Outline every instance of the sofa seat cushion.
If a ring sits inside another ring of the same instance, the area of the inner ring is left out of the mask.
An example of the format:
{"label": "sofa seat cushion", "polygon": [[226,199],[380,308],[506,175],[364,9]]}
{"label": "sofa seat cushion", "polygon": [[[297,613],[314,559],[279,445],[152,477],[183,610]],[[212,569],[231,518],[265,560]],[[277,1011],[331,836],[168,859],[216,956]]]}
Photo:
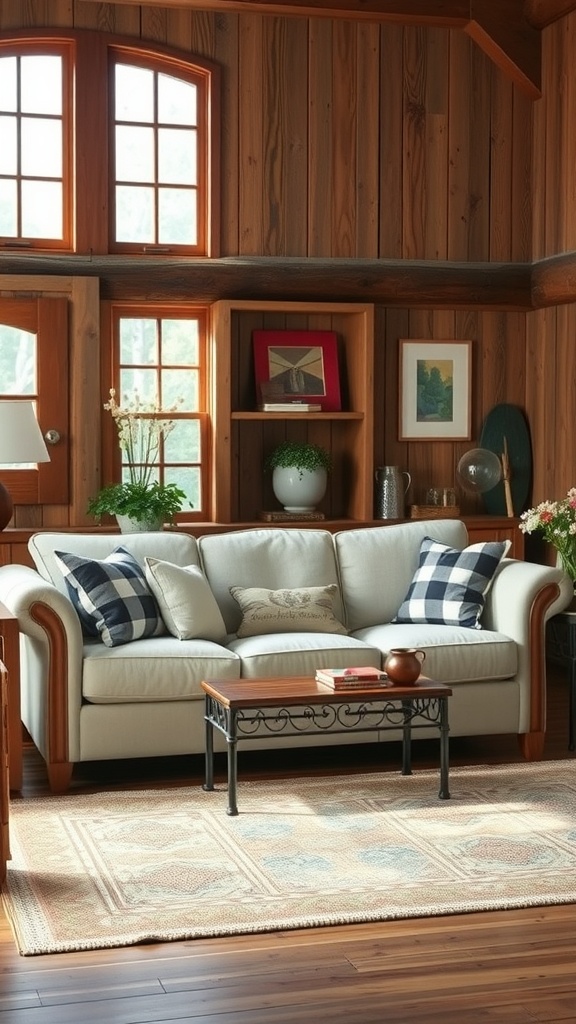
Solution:
{"label": "sofa seat cushion", "polygon": [[233,639],[228,648],[242,658],[242,678],[252,678],[274,676],[290,676],[313,675],[318,667],[342,666],[381,665],[381,652],[374,646],[347,635],[318,633],[280,633]]}
{"label": "sofa seat cushion", "polygon": [[382,653],[383,660],[392,648],[403,647],[414,647],[425,651],[426,657],[423,667],[423,673],[436,681],[448,684],[455,682],[472,682],[513,678],[518,670],[518,649],[514,640],[504,634],[487,630],[472,630],[466,627],[431,624],[388,624],[380,626],[372,626],[357,631],[353,634],[364,642],[377,646]]}
{"label": "sofa seat cushion", "polygon": [[220,678],[235,679],[241,676],[241,662],[238,656],[221,645],[205,640],[179,640],[170,636],[139,641],[110,649],[91,641],[84,645],[84,657],[82,687],[84,700],[98,704],[121,703],[156,702],[204,698],[204,693],[200,685],[205,678]]}

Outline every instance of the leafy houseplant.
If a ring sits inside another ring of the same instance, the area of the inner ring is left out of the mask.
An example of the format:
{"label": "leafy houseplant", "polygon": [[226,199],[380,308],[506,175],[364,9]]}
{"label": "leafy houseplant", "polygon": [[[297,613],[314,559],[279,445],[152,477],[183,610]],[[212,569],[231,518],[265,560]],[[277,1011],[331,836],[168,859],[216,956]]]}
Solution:
{"label": "leafy houseplant", "polygon": [[98,495],[89,502],[88,513],[98,518],[105,514],[126,516],[131,519],[139,521],[156,520],[163,522],[172,521],[174,516],[181,509],[186,494],[174,484],[162,485],[156,482],[148,484],[137,483],[120,483],[109,485],[101,490]]}
{"label": "leafy houseplant", "polygon": [[327,472],[331,469],[332,463],[331,455],[323,448],[310,442],[284,441],[269,455],[266,461],[266,467],[271,469],[278,468],[296,468],[302,478],[302,470],[313,471],[319,469],[323,469]]}
{"label": "leafy houseplant", "polygon": [[266,467],[273,470],[272,483],[275,496],[287,512],[295,513],[312,512],[325,493],[327,481],[327,475],[332,463],[330,454],[320,446],[309,442],[285,441],[272,451],[266,461]]}
{"label": "leafy houseplant", "polygon": [[124,453],[124,470],[129,478],[123,482],[105,486],[88,504],[88,514],[98,518],[105,514],[126,518],[134,523],[142,523],[148,530],[155,524],[158,529],[165,521],[172,521],[186,499],[186,493],[173,483],[163,484],[153,479],[154,467],[157,462],[161,438],[166,436],[174,428],[174,420],[158,419],[153,415],[159,410],[144,405],[137,396],[125,410],[115,402],[115,390],[111,388],[109,401],[103,407],[111,413],[117,428],[120,447]]}

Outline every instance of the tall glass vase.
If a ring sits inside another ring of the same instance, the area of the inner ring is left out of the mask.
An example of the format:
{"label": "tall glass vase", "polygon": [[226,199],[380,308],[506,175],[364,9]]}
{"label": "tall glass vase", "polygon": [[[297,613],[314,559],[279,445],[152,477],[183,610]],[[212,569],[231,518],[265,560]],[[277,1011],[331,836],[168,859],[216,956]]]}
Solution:
{"label": "tall glass vase", "polygon": [[566,573],[572,580],[576,590],[576,538],[575,541],[561,548],[557,548],[557,563],[559,562]]}

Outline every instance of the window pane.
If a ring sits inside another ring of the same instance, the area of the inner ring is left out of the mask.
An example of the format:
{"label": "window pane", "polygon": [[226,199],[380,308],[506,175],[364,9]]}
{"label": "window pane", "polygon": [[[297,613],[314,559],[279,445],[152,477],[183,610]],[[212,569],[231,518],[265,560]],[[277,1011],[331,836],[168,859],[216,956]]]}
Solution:
{"label": "window pane", "polygon": [[63,233],[62,202],[62,187],[60,183],[55,183],[35,181],[22,181],[22,234],[26,237],[62,238]]}
{"label": "window pane", "polygon": [[158,120],[163,124],[197,125],[197,86],[163,74],[158,75]]}
{"label": "window pane", "polygon": [[0,234],[9,237],[15,237],[17,234],[17,189],[15,180],[0,180]]}
{"label": "window pane", "polygon": [[121,64],[115,64],[115,117],[117,121],[127,121],[152,122],[154,118],[154,73],[149,70]]}
{"label": "window pane", "polygon": [[37,390],[36,379],[36,335],[32,333],[7,325],[0,324],[0,395],[35,395]]}
{"label": "window pane", "polygon": [[198,399],[199,392],[198,371],[194,370],[161,370],[162,406],[165,409],[176,407],[182,412],[199,410]]}
{"label": "window pane", "polygon": [[196,158],[196,132],[192,130],[176,129],[160,129],[158,133],[158,178],[160,182],[165,183],[193,185],[197,183]]}
{"label": "window pane", "polygon": [[162,360],[163,364],[182,365],[198,364],[199,358],[199,324],[197,320],[176,320],[162,319]]}
{"label": "window pane", "polygon": [[156,371],[138,368],[122,369],[120,375],[120,387],[122,402],[117,398],[118,403],[129,408],[135,403],[149,407],[158,407],[159,402],[158,387],[158,379]]}
{"label": "window pane", "polygon": [[152,188],[124,186],[117,186],[116,191],[116,237],[118,241],[149,243],[154,242],[154,193]]}
{"label": "window pane", "polygon": [[21,110],[26,113],[62,115],[62,58],[54,55],[31,55],[21,57]]}
{"label": "window pane", "polygon": [[159,188],[158,192],[159,212],[159,223],[158,236],[160,242],[166,244],[171,243],[192,245],[197,243],[197,194],[195,190],[172,189]]}
{"label": "window pane", "polygon": [[[202,509],[202,501],[200,471],[195,467],[166,467],[164,475],[164,479],[166,483],[174,483],[184,491],[187,497],[187,502],[191,503],[190,511]],[[187,512],[186,504],[182,511]]]}
{"label": "window pane", "polygon": [[21,123],[21,133],[22,145],[21,168],[22,174],[30,176],[55,177],[61,178],[62,174],[62,121],[53,119],[42,119],[23,117]]}
{"label": "window pane", "polygon": [[155,181],[154,158],[154,133],[151,128],[119,126],[116,129],[116,179],[120,181],[151,182]]}
{"label": "window pane", "polygon": [[7,111],[15,112],[17,109],[17,62],[16,57],[4,57],[0,59],[0,110]]}
{"label": "window pane", "polygon": [[17,126],[16,118],[12,116],[0,116],[0,173],[14,175],[17,173]]}
{"label": "window pane", "polygon": [[123,318],[120,321],[120,364],[157,364],[158,356],[157,319]]}
{"label": "window pane", "polygon": [[200,462],[200,422],[196,420],[179,420],[165,439],[164,450],[165,461],[170,464]]}
{"label": "window pane", "polygon": [[[158,467],[152,466],[150,469],[149,479],[149,483],[160,482],[160,478],[159,471]],[[130,482],[130,471],[127,465],[123,464],[122,471],[122,482],[126,483]],[[124,452],[122,458],[124,464]]]}

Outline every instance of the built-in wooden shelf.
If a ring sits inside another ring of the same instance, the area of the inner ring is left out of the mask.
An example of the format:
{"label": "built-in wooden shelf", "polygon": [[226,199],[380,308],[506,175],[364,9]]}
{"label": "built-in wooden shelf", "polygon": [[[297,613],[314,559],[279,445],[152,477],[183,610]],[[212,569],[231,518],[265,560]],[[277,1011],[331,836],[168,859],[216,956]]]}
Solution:
{"label": "built-in wooden shelf", "polygon": [[[272,491],[271,475],[264,470],[267,457],[276,446],[285,440],[309,441],[325,448],[331,453],[333,465],[325,497],[319,507],[328,520],[348,520],[359,523],[373,519],[374,444],[373,391],[374,310],[372,305],[359,303],[237,300],[221,300],[211,306],[211,357],[217,386],[214,401],[212,460],[214,484],[211,499],[211,518],[216,522],[243,524],[257,522],[260,510],[278,507]],[[282,330],[331,330],[337,335],[338,360],[343,409],[339,412],[260,412],[257,407],[252,334],[255,329]]]}

